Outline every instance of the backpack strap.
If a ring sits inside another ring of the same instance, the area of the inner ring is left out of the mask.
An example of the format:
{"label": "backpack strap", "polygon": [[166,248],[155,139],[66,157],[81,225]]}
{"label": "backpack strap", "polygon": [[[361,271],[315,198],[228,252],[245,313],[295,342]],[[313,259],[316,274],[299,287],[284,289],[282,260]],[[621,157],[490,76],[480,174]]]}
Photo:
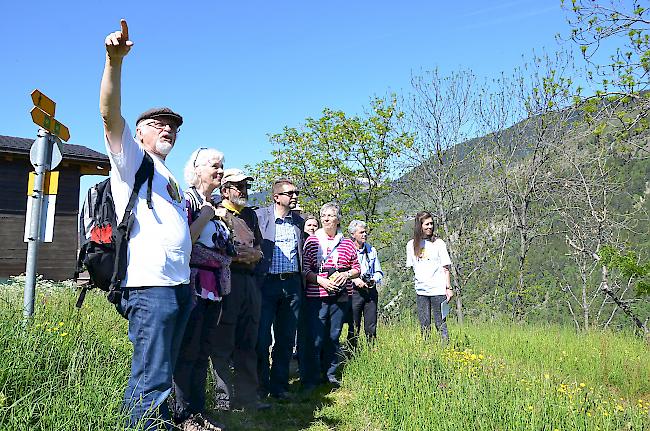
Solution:
{"label": "backpack strap", "polygon": [[141,165],[135,175],[134,186],[123,216],[122,221],[129,216],[133,209],[137,200],[139,191],[142,185],[146,180],[148,186],[146,198],[148,207],[152,210],[151,193],[152,182],[154,171],[154,162],[150,155],[145,151]]}
{"label": "backpack strap", "polygon": [[141,187],[146,181],[148,187],[146,196],[148,208],[152,209],[151,193],[152,183],[154,172],[154,162],[150,155],[145,151],[141,165],[136,173],[133,188],[127,205],[120,223],[115,233],[115,264],[110,289],[109,287],[108,300],[112,303],[117,304],[121,298],[120,285],[126,274],[127,260],[127,247],[130,236],[130,232],[134,222],[134,217],[132,211],[138,198],[138,194]]}
{"label": "backpack strap", "polygon": [[[148,207],[149,209],[153,209],[152,202],[152,192],[153,170],[153,161],[148,153],[145,152],[145,157],[148,157],[150,162],[151,162],[151,175],[149,175],[147,182],[147,194],[146,198]],[[144,160],[143,158],[143,162],[144,164]]]}

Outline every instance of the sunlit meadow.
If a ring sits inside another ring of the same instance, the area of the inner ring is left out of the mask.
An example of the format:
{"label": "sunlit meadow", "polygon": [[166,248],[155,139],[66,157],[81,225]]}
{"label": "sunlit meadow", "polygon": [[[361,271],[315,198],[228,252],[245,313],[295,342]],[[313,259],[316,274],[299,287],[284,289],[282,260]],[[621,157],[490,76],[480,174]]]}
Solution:
{"label": "sunlit meadow", "polygon": [[[420,336],[416,322],[406,319],[392,324],[380,324],[378,342],[372,346],[363,345],[347,362],[343,372],[343,387],[330,393],[326,387],[306,401],[297,396],[293,403],[275,406],[271,413],[224,417],[230,429],[400,430],[650,430],[650,357],[647,343],[633,334],[614,332],[576,333],[572,328],[487,323],[450,327],[451,342],[443,348],[435,335],[426,340]],[[27,324],[22,323],[22,279],[17,278],[0,287],[0,350],[0,430],[117,430],[123,418],[119,408],[129,371],[130,347],[126,334],[126,323],[99,294],[89,294],[81,311],[74,308],[76,293],[71,284],[39,282],[35,318]],[[297,392],[300,385],[293,383],[292,391]]]}

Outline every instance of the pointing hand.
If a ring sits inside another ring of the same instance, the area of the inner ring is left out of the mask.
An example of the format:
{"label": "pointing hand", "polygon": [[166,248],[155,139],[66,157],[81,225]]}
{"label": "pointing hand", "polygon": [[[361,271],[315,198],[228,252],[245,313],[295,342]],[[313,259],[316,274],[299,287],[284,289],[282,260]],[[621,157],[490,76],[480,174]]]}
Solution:
{"label": "pointing hand", "polygon": [[106,37],[105,43],[108,56],[115,59],[120,59],[127,55],[133,45],[133,42],[129,40],[128,27],[126,20],[121,19],[120,23],[121,27],[120,31],[113,32]]}

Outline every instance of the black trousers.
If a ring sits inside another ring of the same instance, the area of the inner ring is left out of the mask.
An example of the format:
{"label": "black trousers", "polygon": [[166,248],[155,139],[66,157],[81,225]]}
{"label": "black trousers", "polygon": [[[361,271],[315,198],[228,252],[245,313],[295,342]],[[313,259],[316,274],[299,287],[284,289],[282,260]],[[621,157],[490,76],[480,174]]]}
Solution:
{"label": "black trousers", "polygon": [[174,417],[177,422],[181,422],[186,419],[192,414],[204,412],[206,397],[206,385],[209,356],[215,349],[219,341],[215,335],[221,315],[222,303],[197,297],[184,333],[179,355],[173,375],[174,390],[175,394]]}
{"label": "black trousers", "polygon": [[446,322],[446,318],[443,319],[441,309],[441,305],[446,299],[446,295],[439,295],[429,296],[417,295],[416,301],[417,309],[417,313],[420,323],[422,332],[426,337],[430,333],[431,321],[431,317],[433,313],[435,328],[440,331],[441,339],[446,342],[448,339],[448,332]]}
{"label": "black trousers", "polygon": [[[261,297],[259,288],[254,275],[232,271],[232,292],[223,299],[223,310],[220,324],[217,326],[214,336],[218,344],[211,355],[212,362],[214,369],[227,386],[231,405],[245,405],[255,403],[258,398],[257,354],[256,349],[260,318],[261,304]],[[231,358],[234,372],[230,368]]]}
{"label": "black trousers", "polygon": [[354,289],[352,293],[351,304],[351,313],[348,322],[348,339],[351,347],[355,348],[357,345],[357,340],[360,333],[362,317],[365,336],[368,342],[372,342],[376,337],[377,317],[378,291],[375,287],[370,289]]}

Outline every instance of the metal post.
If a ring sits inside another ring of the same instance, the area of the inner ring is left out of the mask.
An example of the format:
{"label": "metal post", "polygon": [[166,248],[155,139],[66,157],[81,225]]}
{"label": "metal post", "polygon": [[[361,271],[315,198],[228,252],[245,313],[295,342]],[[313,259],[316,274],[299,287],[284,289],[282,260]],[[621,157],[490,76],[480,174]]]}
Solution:
{"label": "metal post", "polygon": [[36,275],[39,247],[41,240],[41,230],[45,228],[42,224],[41,216],[43,204],[44,191],[43,191],[46,172],[50,170],[52,154],[52,150],[54,142],[53,138],[45,129],[40,129],[38,133],[38,137],[34,144],[37,146],[35,169],[35,176],[34,187],[31,195],[32,199],[31,216],[28,239],[28,245],[26,267],[26,276],[24,296],[24,310],[23,315],[26,320],[34,315],[34,305],[36,281]]}

